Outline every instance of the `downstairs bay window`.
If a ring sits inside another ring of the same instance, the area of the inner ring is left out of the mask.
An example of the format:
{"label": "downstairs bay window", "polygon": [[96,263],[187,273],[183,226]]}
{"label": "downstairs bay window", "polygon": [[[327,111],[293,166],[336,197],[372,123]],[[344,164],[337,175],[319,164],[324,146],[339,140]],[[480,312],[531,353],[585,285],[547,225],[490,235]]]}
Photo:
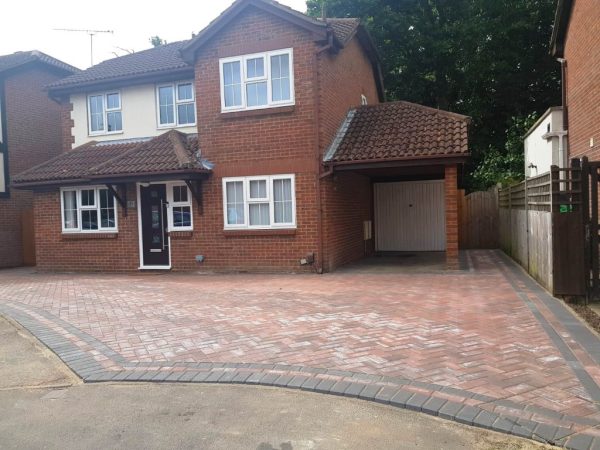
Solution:
{"label": "downstairs bay window", "polygon": [[62,231],[66,233],[78,232],[82,233],[105,232],[117,232],[117,214],[114,196],[108,189],[99,187],[86,187],[84,188],[66,188],[61,190]]}
{"label": "downstairs bay window", "polygon": [[294,175],[275,175],[271,176],[223,178],[224,229],[271,229],[296,228],[295,207],[295,180]]}

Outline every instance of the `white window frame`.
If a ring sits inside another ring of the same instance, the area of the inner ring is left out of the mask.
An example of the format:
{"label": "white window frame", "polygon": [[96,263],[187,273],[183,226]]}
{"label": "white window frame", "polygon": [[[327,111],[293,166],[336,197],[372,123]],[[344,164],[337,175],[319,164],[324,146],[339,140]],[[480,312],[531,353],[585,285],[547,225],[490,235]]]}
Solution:
{"label": "white window frame", "polygon": [[[186,231],[193,231],[194,227],[193,209],[192,200],[192,193],[185,182],[166,182],[167,194],[167,198],[168,206],[167,204],[168,215],[167,213],[168,229],[169,232]],[[173,207],[190,207],[190,226],[180,227],[175,227],[174,222]],[[173,187],[185,187],[187,191],[187,202],[174,202]]]}
{"label": "white window frame", "polygon": [[[296,205],[295,174],[277,174],[279,175],[239,177],[222,178],[224,230],[263,229],[296,229]],[[273,181],[282,179],[287,179],[291,180],[292,211],[292,221],[287,223],[275,223],[275,217],[273,187]],[[226,187],[228,182],[243,182],[244,212],[244,224],[228,224],[227,211],[227,191]],[[249,225],[249,211],[251,203],[269,203],[269,225]],[[258,199],[256,198],[250,199],[250,181],[255,181],[258,180],[267,180],[267,197]]]}
{"label": "white window frame", "polygon": [[[279,50],[238,56],[234,57],[222,58],[219,61],[221,108],[221,112],[231,112],[249,110],[255,110],[294,105],[295,101],[294,76],[293,48],[289,48]],[[272,101],[271,57],[281,55],[289,55],[290,91],[290,100]],[[223,69],[224,65],[233,62],[240,62],[241,78],[241,105],[225,107],[225,97]],[[247,93],[246,88],[248,84],[251,84],[262,81],[267,81],[267,104],[263,105],[247,107]],[[263,57],[265,70],[265,77],[247,78],[247,60]]]}
{"label": "white window frame", "polygon": [[[117,199],[113,197],[115,223],[115,227],[102,227],[101,223],[100,190],[107,190],[106,186],[80,186],[76,187],[61,188],[60,193],[61,207],[60,211],[62,232],[67,234],[80,233],[88,234],[101,233],[113,233],[118,232],[118,203]],[[64,192],[76,192],[77,210],[77,228],[65,228],[64,203]],[[82,230],[82,210],[93,210],[97,211],[98,226],[98,230]],[[81,199],[81,192],[85,190],[94,190],[94,206],[82,206]],[[109,190],[109,194],[113,194]]]}
{"label": "white window frame", "polygon": [[[156,99],[156,115],[157,127],[158,129],[171,128],[195,127],[197,123],[197,119],[196,100],[194,80],[188,80],[186,81],[179,81],[177,82],[160,84],[156,85],[155,93]],[[174,110],[174,122],[170,123],[161,124],[160,119],[160,99],[159,90],[162,88],[172,88],[174,102],[173,106]],[[178,105],[185,104],[189,104],[190,102],[194,107],[194,123],[179,124]],[[192,100],[180,100],[178,97],[178,85],[191,84],[192,90]]]}
{"label": "white window frame", "polygon": [[[122,96],[120,90],[111,90],[113,91],[108,91],[89,94],[86,97],[86,104],[88,119],[88,135],[93,136],[111,134],[122,134],[125,127],[122,108]],[[102,130],[92,131],[91,111],[90,102],[90,97],[102,96],[103,120],[103,124],[104,126]],[[112,131],[108,131],[108,112],[121,112],[121,130]],[[107,99],[108,95],[112,95],[117,93],[119,100],[119,108],[107,108],[108,104]]]}

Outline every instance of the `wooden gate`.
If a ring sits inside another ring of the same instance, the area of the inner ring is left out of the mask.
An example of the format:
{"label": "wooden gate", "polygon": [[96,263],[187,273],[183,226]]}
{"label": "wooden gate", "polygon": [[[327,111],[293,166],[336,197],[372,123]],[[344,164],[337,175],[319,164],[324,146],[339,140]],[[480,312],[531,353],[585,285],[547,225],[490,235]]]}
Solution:
{"label": "wooden gate", "polygon": [[35,242],[34,225],[34,218],[33,209],[31,208],[23,211],[21,215],[22,246],[23,256],[23,264],[27,266],[35,266],[36,264]]}
{"label": "wooden gate", "polygon": [[497,196],[497,191],[494,187],[494,190],[474,192],[465,196],[464,190],[460,190],[458,203],[460,224],[459,229],[459,245],[461,249],[493,249],[499,247],[498,237],[499,239],[498,218],[499,214]]}
{"label": "wooden gate", "polygon": [[596,161],[590,162],[587,157],[582,157],[581,162],[582,181],[583,223],[584,242],[585,252],[585,279],[588,298],[600,299],[600,240],[599,236],[600,230],[599,220],[598,187],[600,180],[599,172],[600,170],[600,162]]}

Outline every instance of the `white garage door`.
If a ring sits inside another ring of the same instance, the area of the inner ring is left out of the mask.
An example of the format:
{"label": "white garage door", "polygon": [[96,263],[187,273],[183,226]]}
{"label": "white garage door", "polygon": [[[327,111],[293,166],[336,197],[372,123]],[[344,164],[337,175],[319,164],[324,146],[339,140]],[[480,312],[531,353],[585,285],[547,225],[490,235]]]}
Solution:
{"label": "white garage door", "polygon": [[381,251],[444,251],[446,247],[445,222],[444,180],[429,180],[427,181],[382,183],[378,183],[374,185],[375,205],[375,226],[376,250]]}

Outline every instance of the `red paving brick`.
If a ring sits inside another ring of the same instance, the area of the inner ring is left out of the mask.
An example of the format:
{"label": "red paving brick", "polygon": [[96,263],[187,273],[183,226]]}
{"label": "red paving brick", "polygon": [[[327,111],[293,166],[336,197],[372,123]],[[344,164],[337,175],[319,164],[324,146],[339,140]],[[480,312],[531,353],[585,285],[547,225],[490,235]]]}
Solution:
{"label": "red paving brick", "polygon": [[[223,362],[295,365],[400,377],[441,386],[448,386],[525,405],[531,405],[600,422],[598,408],[557,347],[510,283],[510,274],[501,267],[506,264],[495,252],[475,251],[469,253],[472,266],[470,271],[391,273],[382,274],[351,272],[322,275],[247,275],[150,274],[128,275],[32,273],[31,269],[0,271],[0,303],[23,311],[61,333],[106,366],[118,368],[107,355],[61,327],[54,316],[94,338],[131,363]],[[600,384],[600,370],[593,360],[552,314],[520,280],[512,280],[569,346],[591,378]],[[44,318],[40,311],[52,314]]]}

